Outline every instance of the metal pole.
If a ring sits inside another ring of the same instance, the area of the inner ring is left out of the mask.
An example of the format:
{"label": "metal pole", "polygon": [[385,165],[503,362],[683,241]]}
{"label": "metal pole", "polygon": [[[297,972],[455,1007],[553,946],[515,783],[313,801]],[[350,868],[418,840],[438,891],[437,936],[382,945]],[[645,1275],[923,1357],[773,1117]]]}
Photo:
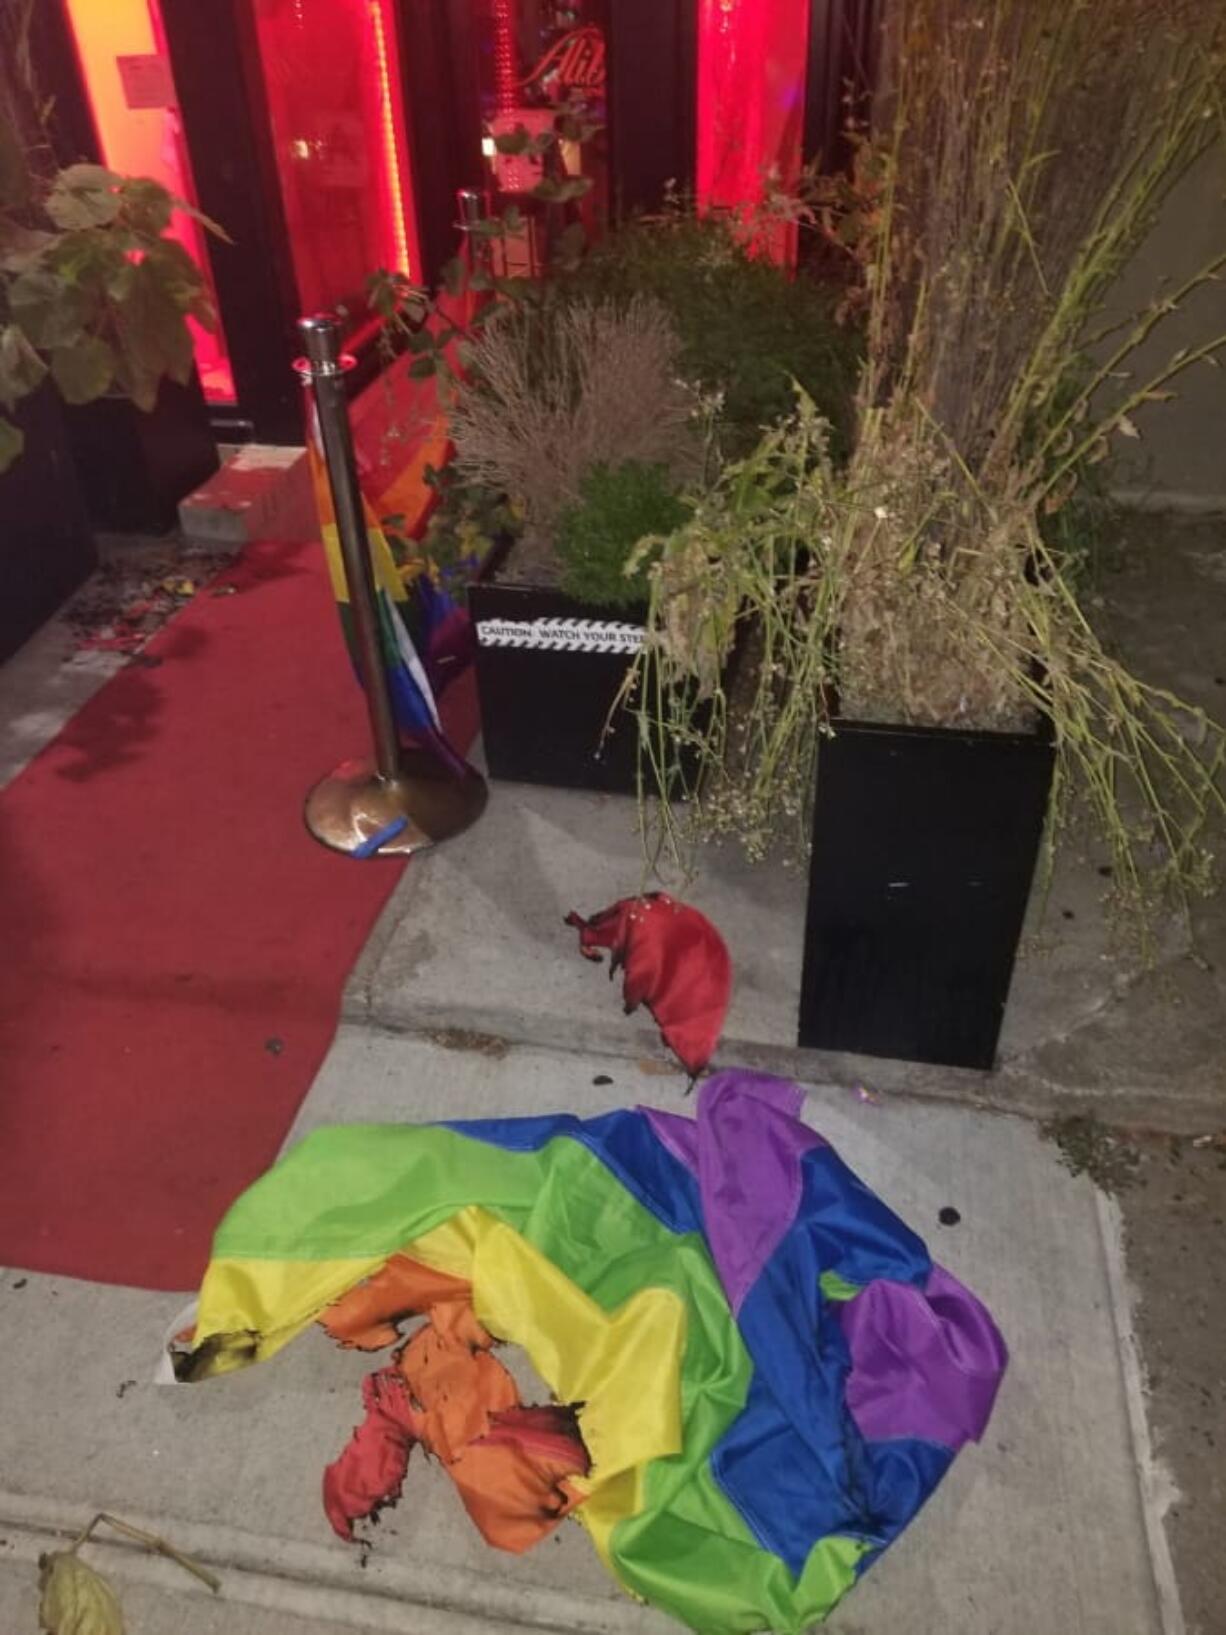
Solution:
{"label": "metal pole", "polygon": [[463,188],[458,190],[457,195],[460,217],[458,225],[462,231],[471,233],[474,227],[484,220],[488,214],[487,203],[484,193],[475,189]]}
{"label": "metal pole", "polygon": [[[457,191],[459,218],[456,226],[469,245],[472,271],[494,272],[494,247],[490,238],[478,230],[489,217],[489,199],[485,192],[469,188],[462,188]],[[505,262],[505,249],[502,257]]]}
{"label": "metal pole", "polygon": [[357,858],[410,853],[460,833],[479,817],[487,801],[487,788],[480,774],[451,755],[449,764],[427,747],[402,747],[394,711],[381,632],[371,553],[357,471],[343,378],[354,362],[339,352],[340,323],[333,315],[323,314],[298,321],[308,355],[294,367],[314,393],[356,639],[358,669],[366,697],[375,759],[346,761],[318,783],[307,795],[304,816],[309,831],[324,845]]}
{"label": "metal pole", "polygon": [[400,745],[385,664],[370,551],[356,466],[344,379],[355,360],[340,353],[341,324],[333,315],[321,314],[300,319],[298,325],[308,356],[299,371],[313,387],[355,631],[359,673],[367,700],[377,772],[385,780],[395,780],[400,770]]}

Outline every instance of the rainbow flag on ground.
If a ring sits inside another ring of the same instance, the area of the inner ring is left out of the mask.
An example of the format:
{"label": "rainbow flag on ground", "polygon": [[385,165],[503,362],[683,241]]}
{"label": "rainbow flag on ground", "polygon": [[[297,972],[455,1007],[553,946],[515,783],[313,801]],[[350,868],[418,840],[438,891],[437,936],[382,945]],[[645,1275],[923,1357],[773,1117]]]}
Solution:
{"label": "rainbow flag on ground", "polygon": [[191,1346],[175,1363],[180,1379],[202,1379],[267,1358],[398,1255],[466,1286],[476,1320],[495,1338],[521,1345],[559,1403],[575,1405],[588,1473],[567,1476],[568,1503],[621,1587],[708,1635],[800,1631],[826,1615],[916,1514],[964,1443],[983,1435],[1006,1364],[1005,1344],[983,1305],[931,1259],[924,1245],[799,1117],[803,1091],[780,1080],[735,1069],[704,1082],[695,1119],[641,1107],[584,1121],[568,1115],[428,1125],[327,1127],[310,1135],[235,1203],[217,1233]]}

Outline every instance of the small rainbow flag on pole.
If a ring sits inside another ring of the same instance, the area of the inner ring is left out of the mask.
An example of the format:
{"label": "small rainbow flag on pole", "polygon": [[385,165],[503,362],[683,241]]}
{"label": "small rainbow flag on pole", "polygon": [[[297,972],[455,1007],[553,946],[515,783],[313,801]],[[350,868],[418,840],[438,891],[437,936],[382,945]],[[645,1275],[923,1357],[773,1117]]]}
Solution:
{"label": "small rainbow flag on pole", "polygon": [[[395,519],[399,533],[420,541],[439,494],[427,479],[429,469],[442,470],[454,453],[437,378],[414,379],[409,355],[394,362],[352,406],[350,416],[371,557],[384,656],[396,720],[403,737],[436,750],[459,771],[465,764],[443,734],[437,703],[441,695],[472,661],[473,637],[467,613],[447,594],[424,552],[402,566],[397,563],[381,519]],[[346,575],[315,408],[307,396],[308,456],[315,500],[332,587],[349,651],[357,674],[356,644]],[[441,297],[437,322],[459,332],[472,322],[482,298],[469,291],[457,302]],[[452,369],[459,368],[453,345],[447,351]]]}
{"label": "small rainbow flag on pole", "polygon": [[[364,493],[363,503],[384,656],[396,721],[403,737],[439,749],[448,760],[462,766],[462,759],[446,741],[436,702],[448,684],[462,672],[471,652],[471,633],[467,616],[435,581],[425,557],[405,571],[398,567],[378,516],[389,514],[385,507],[396,501],[414,535],[424,529],[434,495],[423,475],[428,464],[444,465],[449,452],[445,423],[439,420],[418,444],[410,461],[397,473],[392,490],[381,497],[378,513]],[[308,458],[330,580],[346,642],[357,673],[355,634],[339,534],[313,405],[309,409]]]}

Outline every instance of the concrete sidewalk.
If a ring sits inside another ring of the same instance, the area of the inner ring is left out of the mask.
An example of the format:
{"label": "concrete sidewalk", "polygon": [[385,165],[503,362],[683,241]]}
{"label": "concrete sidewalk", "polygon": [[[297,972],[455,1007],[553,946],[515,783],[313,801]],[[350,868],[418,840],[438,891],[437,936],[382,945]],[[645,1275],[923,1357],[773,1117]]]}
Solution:
{"label": "concrete sidewalk", "polygon": [[[415,1461],[400,1506],[386,1517],[368,1562],[332,1537],[320,1508],[319,1477],[359,1416],[359,1381],[372,1364],[310,1332],[272,1363],[199,1388],[151,1384],[159,1337],[181,1307],[180,1298],[7,1273],[0,1285],[0,1322],[11,1337],[0,1364],[6,1425],[0,1517],[0,1630],[34,1629],[36,1556],[101,1508],[150,1526],[222,1573],[224,1608],[165,1563],[110,1543],[92,1552],[128,1602],[132,1635],[393,1630],[448,1635],[522,1627],[584,1635],[661,1635],[673,1625],[622,1596],[600,1568],[579,1527],[571,1526],[524,1558],[501,1557],[483,1546],[439,1469]],[[1129,1321],[1107,1271],[1118,1252],[1118,1226],[1088,1181],[1070,1178],[1024,1122],[898,1099],[867,1106],[841,1090],[812,1090],[806,1113],[873,1187],[929,1240],[935,1254],[988,1302],[1009,1341],[1013,1359],[986,1442],[965,1452],[928,1508],[830,1622],[843,1635],[902,1629],[917,1635],[1030,1635],[1047,1630],[1092,1635],[1176,1635],[1177,1625],[1163,1621],[1158,1586],[1171,1578],[1163,1553],[1153,1562],[1133,1439],[1136,1382],[1121,1368],[1117,1330]],[[680,1106],[683,1080],[646,1071],[636,1058],[515,1047],[497,1055],[345,1028],[302,1111],[294,1136],[323,1121],[439,1118],[570,1109],[584,1116],[640,1100]],[[957,1227],[938,1225],[944,1205],[960,1211]]]}
{"label": "concrete sidewalk", "polygon": [[[735,975],[732,1003],[717,1062],[758,1067],[806,1082],[866,1083],[888,1091],[1043,1117],[1078,1110],[1115,1122],[1197,1132],[1226,1121],[1226,1077],[1216,1020],[1226,1009],[1212,997],[1226,970],[1209,974],[1189,958],[1187,940],[1172,925],[1160,967],[1147,972],[1124,950],[1113,949],[1101,900],[1103,882],[1092,862],[1066,859],[1058,869],[1046,915],[1037,899],[1009,998],[998,1067],[992,1074],[805,1050],[796,1046],[805,910],[805,880],[778,862],[750,865],[730,846],[707,850],[692,882],[666,876],[645,881],[634,801],[626,798],[495,783],[482,822],[408,874],[385,909],[349,986],[344,1017],[353,1024],[428,1036],[452,1030],[477,1032],[507,1043],[549,1045],[565,1039],[584,1049],[620,1051],[631,1041],[644,1055],[661,1054],[658,1038],[646,1012],[624,1019],[604,980],[575,955],[575,933],[562,930],[569,910],[589,914],[644,887],[666,886],[711,917],[730,947]],[[1207,990],[1172,1009],[1171,988],[1178,983]]]}
{"label": "concrete sidewalk", "polygon": [[[1157,961],[1149,967],[1112,931],[1105,905],[1104,855],[1068,837],[1046,896],[1037,888],[1007,1007],[998,1068],[990,1074],[801,1051],[796,1046],[805,904],[805,880],[778,862],[749,865],[732,844],[704,851],[695,881],[662,881],[711,916],[730,944],[737,983],[719,1060],[759,1066],[810,1082],[871,1083],[885,1089],[1039,1116],[1089,1112],[1109,1122],[1196,1134],[1226,1125],[1226,1060],[1221,1021],[1226,1012],[1226,893],[1197,905],[1192,928],[1172,920],[1159,928]],[[646,880],[633,800],[497,783],[482,823],[410,872],[389,904],[348,989],[346,1017],[356,1023],[423,1033],[449,1028],[478,1031],[512,1042],[623,1050],[630,1036],[647,1052],[657,1048],[649,1018],[624,1019],[582,961],[559,956],[559,924],[571,908],[589,913],[657,881]],[[1226,702],[1222,631],[1226,629],[1226,529],[1210,524],[1175,526],[1137,518],[1111,569],[1103,571],[1105,621],[1141,675],[1221,717]]]}
{"label": "concrete sidewalk", "polygon": [[[1172,932],[1158,971],[1143,973],[1108,945],[1095,858],[1072,858],[1056,880],[1047,922],[1033,926],[1012,994],[1001,1072],[990,1077],[807,1055],[793,1049],[803,886],[785,870],[749,869],[724,852],[686,895],[714,916],[733,949],[738,988],[719,1059],[780,1070],[810,1085],[809,1118],[992,1308],[1013,1350],[1011,1367],[985,1444],[967,1449],[930,1505],[830,1622],[838,1635],[1185,1635],[1179,1590],[1196,1580],[1186,1635],[1216,1635],[1221,1627],[1220,1474],[1223,1246],[1226,1181],[1213,1149],[1164,1162],[1145,1203],[1116,1205],[1065,1172],[1031,1125],[985,1107],[1032,1113],[1093,1109],[1105,1119],[1197,1133],[1226,1125],[1226,908],[1206,907],[1197,952]],[[6,1413],[0,1473],[0,1635],[36,1629],[36,1559],[103,1508],[150,1527],[220,1571],[224,1594],[216,1602],[172,1565],[111,1541],[89,1552],[122,1590],[130,1635],[337,1635],[346,1630],[466,1635],[521,1628],[589,1635],[662,1635],[676,1626],[621,1596],[574,1525],[521,1560],[484,1547],[439,1471],[418,1461],[367,1562],[332,1536],[320,1508],[319,1477],[359,1416],[359,1381],[371,1365],[310,1333],[272,1364],[206,1387],[169,1389],[150,1383],[162,1335],[186,1299],[12,1272],[0,1274],[0,1389]],[[478,829],[409,869],[350,984],[344,1026],[290,1138],[323,1121],[599,1110],[642,1101],[681,1107],[681,1085],[646,1018],[625,1019],[603,972],[578,958],[561,916],[637,890],[642,880],[631,803],[499,786]],[[1207,701],[1220,680],[1221,538],[1181,529],[1170,550],[1138,550],[1121,572],[1123,623],[1148,673]],[[64,661],[71,644],[55,623],[0,674],[0,784],[116,666],[112,658]],[[1190,1489],[1175,1536],[1178,1590],[1162,1518],[1176,1496],[1150,1445],[1152,1422]],[[1126,1272],[1144,1284],[1139,1357]],[[861,1104],[847,1088],[861,1079],[886,1092],[880,1105]],[[960,1211],[957,1227],[939,1226],[943,1205]]]}

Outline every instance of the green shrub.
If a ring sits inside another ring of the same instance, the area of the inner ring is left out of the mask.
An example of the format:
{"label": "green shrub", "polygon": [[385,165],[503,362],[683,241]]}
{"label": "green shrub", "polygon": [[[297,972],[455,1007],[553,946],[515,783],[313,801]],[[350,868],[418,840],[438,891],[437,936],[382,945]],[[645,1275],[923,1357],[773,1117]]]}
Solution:
{"label": "green shrub", "polygon": [[561,564],[561,587],[577,600],[593,604],[617,606],[646,600],[648,588],[645,572],[648,562],[630,578],[624,573],[627,561],[638,542],[651,535],[669,535],[690,518],[690,508],[674,493],[666,466],[629,459],[614,468],[601,463],[591,468],[580,481],[580,500],[560,515],[554,546]]}
{"label": "green shrub", "polygon": [[681,339],[683,370],[703,390],[723,393],[724,454],[736,458],[756,445],[763,427],[788,417],[795,403],[793,381],[798,382],[833,427],[833,455],[841,459],[849,449],[861,348],[858,334],[835,319],[840,290],[802,271],[793,277],[770,260],[750,255],[723,219],[680,213],[627,223],[589,251],[578,270],[559,282],[564,296],[625,300],[637,295],[655,298],[666,308]]}

